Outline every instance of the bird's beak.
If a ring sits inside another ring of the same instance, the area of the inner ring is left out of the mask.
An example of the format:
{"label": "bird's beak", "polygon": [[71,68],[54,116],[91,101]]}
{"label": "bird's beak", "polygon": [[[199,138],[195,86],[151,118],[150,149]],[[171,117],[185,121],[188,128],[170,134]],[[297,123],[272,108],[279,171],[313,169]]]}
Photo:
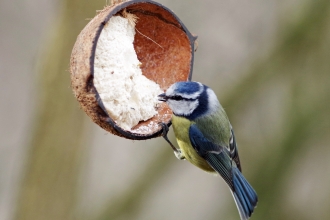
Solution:
{"label": "bird's beak", "polygon": [[165,93],[161,93],[163,94],[158,95],[158,100],[161,101],[165,102],[169,99],[168,98]]}

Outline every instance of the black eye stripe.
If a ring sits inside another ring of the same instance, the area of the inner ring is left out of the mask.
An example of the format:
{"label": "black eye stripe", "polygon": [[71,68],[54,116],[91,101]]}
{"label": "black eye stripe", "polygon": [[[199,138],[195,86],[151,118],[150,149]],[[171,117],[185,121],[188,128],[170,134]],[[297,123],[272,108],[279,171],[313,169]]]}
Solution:
{"label": "black eye stripe", "polygon": [[196,100],[191,98],[189,99],[190,98],[185,98],[181,96],[177,95],[173,96],[171,96],[168,98],[174,100],[178,101],[182,100],[191,101]]}
{"label": "black eye stripe", "polygon": [[177,96],[171,96],[170,99],[175,100],[181,100],[184,98],[181,96],[175,95]]}

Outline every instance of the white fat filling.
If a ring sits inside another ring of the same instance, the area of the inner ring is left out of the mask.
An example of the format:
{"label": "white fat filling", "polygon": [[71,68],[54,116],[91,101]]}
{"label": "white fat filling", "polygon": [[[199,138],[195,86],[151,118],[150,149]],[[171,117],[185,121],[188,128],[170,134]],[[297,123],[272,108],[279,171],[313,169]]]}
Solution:
{"label": "white fat filling", "polygon": [[137,57],[133,44],[135,32],[135,27],[128,23],[128,19],[118,16],[113,16],[104,27],[98,40],[95,54],[94,67],[94,85],[97,90],[107,112],[112,119],[123,129],[129,130],[141,121],[145,121],[157,114],[155,107],[159,102],[157,97],[162,91],[157,83],[148,79],[143,75],[139,66],[141,65]]}

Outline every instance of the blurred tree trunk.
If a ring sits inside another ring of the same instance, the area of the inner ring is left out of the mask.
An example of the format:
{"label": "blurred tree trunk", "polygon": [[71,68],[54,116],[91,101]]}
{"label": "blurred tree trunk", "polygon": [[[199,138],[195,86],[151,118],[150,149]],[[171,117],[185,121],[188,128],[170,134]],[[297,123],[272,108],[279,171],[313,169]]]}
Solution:
{"label": "blurred tree trunk", "polygon": [[18,199],[15,219],[34,220],[62,220],[74,218],[74,211],[76,204],[76,192],[78,175],[84,156],[86,139],[84,134],[87,133],[85,123],[87,118],[79,108],[70,88],[69,62],[72,47],[77,36],[88,21],[86,21],[86,15],[94,16],[96,7],[102,8],[104,1],[89,1],[63,0],[62,3],[61,17],[57,18],[55,24],[50,28],[52,36],[49,42],[43,57],[41,57],[41,66],[38,77],[38,103],[34,123],[31,129],[31,136],[25,169],[25,176],[22,181],[20,193]]}

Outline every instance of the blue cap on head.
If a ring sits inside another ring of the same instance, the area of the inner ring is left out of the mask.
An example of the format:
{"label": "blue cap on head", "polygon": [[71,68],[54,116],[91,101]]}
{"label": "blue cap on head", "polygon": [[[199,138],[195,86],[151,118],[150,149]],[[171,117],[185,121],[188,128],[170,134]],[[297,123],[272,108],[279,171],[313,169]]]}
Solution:
{"label": "blue cap on head", "polygon": [[201,90],[202,84],[200,83],[188,81],[184,82],[178,82],[175,84],[175,88],[174,91],[178,93],[185,94],[191,94]]}
{"label": "blue cap on head", "polygon": [[203,84],[202,84],[198,82],[185,81],[181,82],[178,82],[174,84],[166,91],[166,95],[168,96],[175,95],[173,94],[182,96],[186,98],[190,98],[194,99],[196,98],[203,92],[204,88]]}

